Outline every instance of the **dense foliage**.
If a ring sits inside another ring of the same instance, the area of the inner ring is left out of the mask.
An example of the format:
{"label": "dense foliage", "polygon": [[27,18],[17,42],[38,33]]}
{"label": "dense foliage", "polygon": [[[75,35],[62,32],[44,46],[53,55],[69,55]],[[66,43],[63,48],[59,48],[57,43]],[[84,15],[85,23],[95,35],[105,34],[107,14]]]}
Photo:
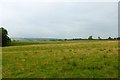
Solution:
{"label": "dense foliage", "polygon": [[0,46],[5,46],[10,45],[11,40],[8,36],[8,32],[5,28],[1,27],[0,30]]}

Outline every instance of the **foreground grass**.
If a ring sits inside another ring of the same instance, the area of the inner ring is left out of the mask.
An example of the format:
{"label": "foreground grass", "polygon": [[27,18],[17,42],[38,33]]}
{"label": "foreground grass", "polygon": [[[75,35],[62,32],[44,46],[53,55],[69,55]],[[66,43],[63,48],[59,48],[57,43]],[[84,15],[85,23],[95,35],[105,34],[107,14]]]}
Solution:
{"label": "foreground grass", "polygon": [[2,79],[2,48],[0,46],[0,79]]}
{"label": "foreground grass", "polygon": [[107,41],[52,41],[32,42],[15,42],[14,41],[13,46],[4,47],[2,50],[3,50],[3,78],[114,78],[118,77],[118,48],[117,41],[111,41],[105,40]]}

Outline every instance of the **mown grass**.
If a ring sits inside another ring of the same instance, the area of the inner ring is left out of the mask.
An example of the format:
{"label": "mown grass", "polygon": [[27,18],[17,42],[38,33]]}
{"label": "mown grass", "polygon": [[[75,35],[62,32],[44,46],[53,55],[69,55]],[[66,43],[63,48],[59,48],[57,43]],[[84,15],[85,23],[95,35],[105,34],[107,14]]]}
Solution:
{"label": "mown grass", "polygon": [[51,41],[31,42],[13,42],[13,44],[12,46],[4,47],[2,48],[3,52],[2,54],[3,56],[3,74],[3,78],[117,78],[118,76],[118,42],[113,40],[109,41],[110,40],[101,41],[103,40],[95,40],[91,41],[85,40],[87,41]]}

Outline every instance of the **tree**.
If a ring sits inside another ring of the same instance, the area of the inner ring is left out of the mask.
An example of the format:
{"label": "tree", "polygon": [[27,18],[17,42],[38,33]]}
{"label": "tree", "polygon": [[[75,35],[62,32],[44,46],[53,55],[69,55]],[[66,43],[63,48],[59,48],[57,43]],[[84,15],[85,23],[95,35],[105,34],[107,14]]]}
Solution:
{"label": "tree", "polygon": [[8,36],[8,31],[2,27],[0,29],[0,46],[6,46],[10,44],[11,40]]}
{"label": "tree", "polygon": [[108,40],[111,40],[113,38],[109,37],[108,36]]}
{"label": "tree", "polygon": [[88,36],[90,37],[87,39],[92,40],[93,39],[92,36]]}
{"label": "tree", "polygon": [[118,37],[117,40],[120,40],[120,37]]}
{"label": "tree", "polygon": [[100,39],[102,38],[98,37],[99,40],[102,40]]}

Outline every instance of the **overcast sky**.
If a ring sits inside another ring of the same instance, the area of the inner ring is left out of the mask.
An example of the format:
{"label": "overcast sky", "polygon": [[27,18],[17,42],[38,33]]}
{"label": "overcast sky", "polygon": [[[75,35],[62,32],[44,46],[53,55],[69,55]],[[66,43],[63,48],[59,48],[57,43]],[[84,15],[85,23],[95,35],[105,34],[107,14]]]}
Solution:
{"label": "overcast sky", "polygon": [[118,3],[114,1],[118,1],[116,0],[106,0],[106,2],[101,1],[100,3],[98,0],[92,0],[92,2],[88,2],[88,0],[68,0],[45,0],[39,1],[41,0],[1,0],[0,3],[0,26],[2,26],[6,28],[9,32],[9,36],[12,37],[20,37],[25,38],[23,37],[32,38],[80,38],[89,38],[87,37],[91,35],[95,38],[97,38],[99,36],[102,38],[108,38],[109,36],[113,37],[117,37],[118,35]]}

